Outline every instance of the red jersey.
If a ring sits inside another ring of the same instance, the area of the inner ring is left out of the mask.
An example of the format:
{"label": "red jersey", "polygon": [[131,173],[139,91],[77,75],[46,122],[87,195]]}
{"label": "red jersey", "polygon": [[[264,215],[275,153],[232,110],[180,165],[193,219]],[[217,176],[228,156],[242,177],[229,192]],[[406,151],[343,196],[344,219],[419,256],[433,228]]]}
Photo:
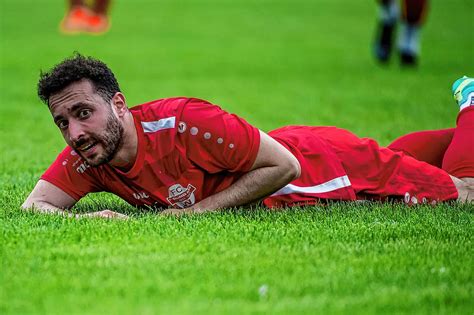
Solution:
{"label": "red jersey", "polygon": [[260,140],[259,130],[237,116],[228,113],[216,106],[202,100],[191,98],[169,98],[150,102],[130,109],[135,121],[135,125],[138,136],[138,150],[135,163],[128,172],[123,172],[107,164],[91,168],[71,147],[66,147],[41,178],[55,185],[77,200],[89,193],[103,191],[114,193],[133,205],[183,208],[188,207],[199,201],[228,187],[252,167],[258,151]]}

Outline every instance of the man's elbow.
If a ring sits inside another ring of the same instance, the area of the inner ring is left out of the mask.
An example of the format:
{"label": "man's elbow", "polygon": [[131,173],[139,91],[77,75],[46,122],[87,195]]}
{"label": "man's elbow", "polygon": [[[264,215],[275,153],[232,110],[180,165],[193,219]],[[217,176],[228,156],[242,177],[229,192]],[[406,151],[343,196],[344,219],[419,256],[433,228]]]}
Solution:
{"label": "man's elbow", "polygon": [[26,198],[22,205],[21,204],[21,209],[24,210],[31,210],[34,206],[34,201],[30,198]]}
{"label": "man's elbow", "polygon": [[288,177],[290,182],[300,177],[301,173],[301,166],[298,160],[293,156],[292,155],[287,164],[287,168],[286,173]]}
{"label": "man's elbow", "polygon": [[50,205],[48,203],[39,199],[29,196],[23,203],[21,206],[21,209],[24,210],[41,210],[41,209],[46,207],[47,209]]}

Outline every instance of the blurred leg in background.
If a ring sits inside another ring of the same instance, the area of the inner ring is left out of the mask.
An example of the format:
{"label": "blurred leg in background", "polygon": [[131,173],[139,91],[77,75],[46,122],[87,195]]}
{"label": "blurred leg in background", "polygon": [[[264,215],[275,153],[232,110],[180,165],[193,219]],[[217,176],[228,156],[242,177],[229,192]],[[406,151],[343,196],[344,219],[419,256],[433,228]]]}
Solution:
{"label": "blurred leg in background", "polygon": [[401,30],[399,38],[399,48],[400,58],[402,65],[416,65],[420,51],[419,37],[420,29],[423,23],[427,9],[427,0],[403,0],[401,7]]}
{"label": "blurred leg in background", "polygon": [[391,55],[393,43],[393,39],[399,13],[398,14],[399,9],[396,1],[392,0],[379,0],[379,18],[377,28],[377,32],[375,42],[375,56],[380,62],[385,63],[389,61]]}
{"label": "blurred leg in background", "polygon": [[86,33],[99,35],[108,31],[110,27],[110,21],[108,15],[108,11],[110,3],[110,0],[101,0],[89,1],[87,2],[83,0],[69,0],[67,12],[60,24],[60,31],[66,34],[71,34]]}
{"label": "blurred leg in background", "polygon": [[385,63],[389,61],[392,51],[397,23],[401,22],[401,28],[399,36],[398,47],[401,65],[406,66],[416,66],[417,64],[420,52],[419,37],[420,29],[424,21],[428,5],[428,0],[402,0],[400,8],[397,0],[378,0],[379,4],[379,17],[375,42],[375,56],[380,62]]}

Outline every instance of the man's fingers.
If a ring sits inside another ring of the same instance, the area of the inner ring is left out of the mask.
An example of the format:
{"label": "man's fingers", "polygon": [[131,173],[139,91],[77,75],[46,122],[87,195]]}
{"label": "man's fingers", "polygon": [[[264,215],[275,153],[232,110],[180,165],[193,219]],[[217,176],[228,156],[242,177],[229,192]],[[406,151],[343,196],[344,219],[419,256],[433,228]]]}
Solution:
{"label": "man's fingers", "polygon": [[101,217],[109,218],[120,219],[126,219],[130,218],[126,215],[116,212],[109,210],[102,210],[104,211],[100,211]]}
{"label": "man's fingers", "polygon": [[166,215],[175,216],[179,216],[188,213],[192,213],[194,212],[190,209],[175,209],[171,208],[169,209],[164,210],[159,214]]}
{"label": "man's fingers", "polygon": [[118,219],[125,220],[129,218],[128,216],[120,213],[109,210],[103,210],[101,211],[89,213],[81,214],[80,213],[79,217],[97,217],[111,219]]}

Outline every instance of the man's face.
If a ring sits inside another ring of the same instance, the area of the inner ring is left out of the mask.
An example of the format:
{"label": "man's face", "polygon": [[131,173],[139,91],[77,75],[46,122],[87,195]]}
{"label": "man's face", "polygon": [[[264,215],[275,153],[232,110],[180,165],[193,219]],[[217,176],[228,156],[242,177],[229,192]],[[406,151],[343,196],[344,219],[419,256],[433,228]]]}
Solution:
{"label": "man's face", "polygon": [[115,155],[122,145],[122,138],[124,131],[122,124],[113,111],[113,102],[108,102],[101,97],[95,90],[90,81],[86,80],[82,80],[71,84],[56,94],[51,95],[49,102],[49,107],[55,123],[61,131],[64,138],[68,145],[74,149],[78,154],[92,166],[97,166],[109,162]]}

